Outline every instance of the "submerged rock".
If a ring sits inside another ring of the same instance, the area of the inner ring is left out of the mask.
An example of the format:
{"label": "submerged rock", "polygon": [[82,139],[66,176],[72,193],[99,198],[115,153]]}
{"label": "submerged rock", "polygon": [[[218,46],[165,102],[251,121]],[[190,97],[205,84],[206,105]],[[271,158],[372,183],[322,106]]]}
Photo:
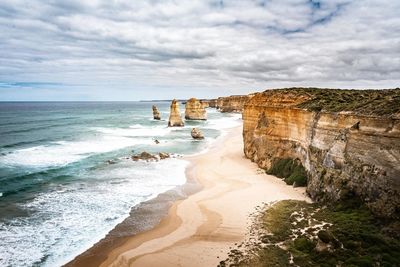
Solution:
{"label": "submerged rock", "polygon": [[175,99],[174,99],[171,104],[170,109],[170,115],[168,125],[168,127],[183,127],[184,125],[184,124],[181,117],[179,106],[179,102]]}
{"label": "submerged rock", "polygon": [[160,120],[161,118],[160,113],[158,109],[155,105],[152,106],[153,114],[153,118],[156,120]]}
{"label": "submerged rock", "polygon": [[192,128],[191,135],[194,139],[204,139],[204,135],[203,134],[200,130],[196,128]]}
{"label": "submerged rock", "polygon": [[207,118],[207,114],[205,108],[207,105],[207,103],[203,103],[197,99],[195,98],[190,98],[187,102],[185,108],[185,119],[192,120],[206,120]]}

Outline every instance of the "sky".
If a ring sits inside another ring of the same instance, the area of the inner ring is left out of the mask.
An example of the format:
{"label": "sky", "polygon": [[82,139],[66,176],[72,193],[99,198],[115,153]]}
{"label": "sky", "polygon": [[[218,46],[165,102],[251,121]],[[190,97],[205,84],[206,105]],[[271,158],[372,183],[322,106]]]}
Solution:
{"label": "sky", "polygon": [[394,88],[400,86],[400,0],[227,0],[94,0],[90,1],[76,0],[0,0],[0,101],[29,100],[84,100],[134,100],[184,98],[190,97],[207,98],[236,94],[245,94],[266,89],[299,86],[307,86],[338,88]]}

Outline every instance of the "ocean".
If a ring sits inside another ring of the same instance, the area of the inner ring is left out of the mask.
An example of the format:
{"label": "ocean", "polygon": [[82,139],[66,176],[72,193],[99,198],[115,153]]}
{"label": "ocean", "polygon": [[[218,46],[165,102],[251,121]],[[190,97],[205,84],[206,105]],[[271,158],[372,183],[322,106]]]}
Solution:
{"label": "ocean", "polygon": [[[58,266],[66,263],[90,247],[126,218],[132,208],[186,182],[185,171],[188,164],[181,156],[199,153],[209,148],[218,137],[224,134],[224,130],[241,124],[240,115],[219,113],[214,109],[207,109],[208,121],[186,121],[185,127],[168,129],[169,103],[163,102],[1,102],[0,107],[0,266]],[[161,152],[174,153],[175,157],[156,162],[131,161],[130,156],[143,151],[154,153]],[[199,127],[206,137],[204,141],[191,139],[190,131],[192,127]],[[156,104],[162,116],[162,121],[153,121],[151,105]],[[184,105],[180,104],[181,112],[184,112]]]}

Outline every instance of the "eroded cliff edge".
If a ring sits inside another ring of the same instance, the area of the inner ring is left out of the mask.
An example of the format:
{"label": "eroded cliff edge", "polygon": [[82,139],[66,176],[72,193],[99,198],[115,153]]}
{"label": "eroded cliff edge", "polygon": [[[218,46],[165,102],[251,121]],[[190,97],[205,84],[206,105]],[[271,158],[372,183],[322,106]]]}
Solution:
{"label": "eroded cliff edge", "polygon": [[216,104],[215,107],[221,112],[233,112],[240,113],[243,111],[244,105],[253,95],[254,94],[249,94],[251,95],[234,95],[226,97],[220,97],[216,100]]}
{"label": "eroded cliff edge", "polygon": [[303,88],[271,90],[255,94],[244,104],[243,121],[244,154],[263,168],[268,169],[279,159],[291,158],[300,160],[308,173],[307,192],[315,201],[335,201],[351,197],[358,197],[366,203],[374,213],[386,217],[398,217],[400,212],[400,89],[374,91],[370,90],[334,90]]}

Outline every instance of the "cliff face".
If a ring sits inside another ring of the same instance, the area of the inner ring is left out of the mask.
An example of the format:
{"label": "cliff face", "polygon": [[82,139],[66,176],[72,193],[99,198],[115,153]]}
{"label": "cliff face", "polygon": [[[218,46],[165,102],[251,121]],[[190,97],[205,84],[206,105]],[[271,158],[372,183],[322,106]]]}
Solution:
{"label": "cliff face", "polygon": [[185,119],[192,120],[206,120],[207,118],[207,114],[205,108],[206,107],[209,105],[200,101],[195,98],[191,98],[186,102],[185,111]]}
{"label": "cliff face", "polygon": [[[397,217],[400,212],[400,111],[400,90],[387,90],[382,98],[372,97],[372,101],[367,101],[368,96],[358,99],[349,91],[333,90],[338,95],[324,97],[337,97],[347,98],[343,105],[339,104],[342,100],[327,100],[320,96],[316,96],[314,90],[273,90],[257,94],[246,103],[243,114],[244,127],[243,132],[245,155],[261,167],[267,169],[271,167],[277,159],[290,158],[300,160],[308,173],[307,191],[314,200],[335,201],[355,195],[361,199],[377,214],[382,216]],[[393,106],[391,114],[385,114],[384,107]],[[354,103],[364,102],[369,103],[357,108]],[[330,111],[335,108],[338,112]]]}
{"label": "cliff face", "polygon": [[184,124],[181,117],[179,106],[179,102],[175,99],[174,99],[171,104],[170,109],[170,114],[169,118],[168,127],[180,127],[184,126]]}
{"label": "cliff face", "polygon": [[219,97],[216,102],[216,108],[221,112],[234,112],[241,113],[243,110],[245,102],[250,99],[253,95],[232,95],[234,96],[223,97]]}
{"label": "cliff face", "polygon": [[202,101],[208,103],[208,107],[215,108],[217,104],[217,100],[215,99],[207,99],[209,100],[204,100]]}

